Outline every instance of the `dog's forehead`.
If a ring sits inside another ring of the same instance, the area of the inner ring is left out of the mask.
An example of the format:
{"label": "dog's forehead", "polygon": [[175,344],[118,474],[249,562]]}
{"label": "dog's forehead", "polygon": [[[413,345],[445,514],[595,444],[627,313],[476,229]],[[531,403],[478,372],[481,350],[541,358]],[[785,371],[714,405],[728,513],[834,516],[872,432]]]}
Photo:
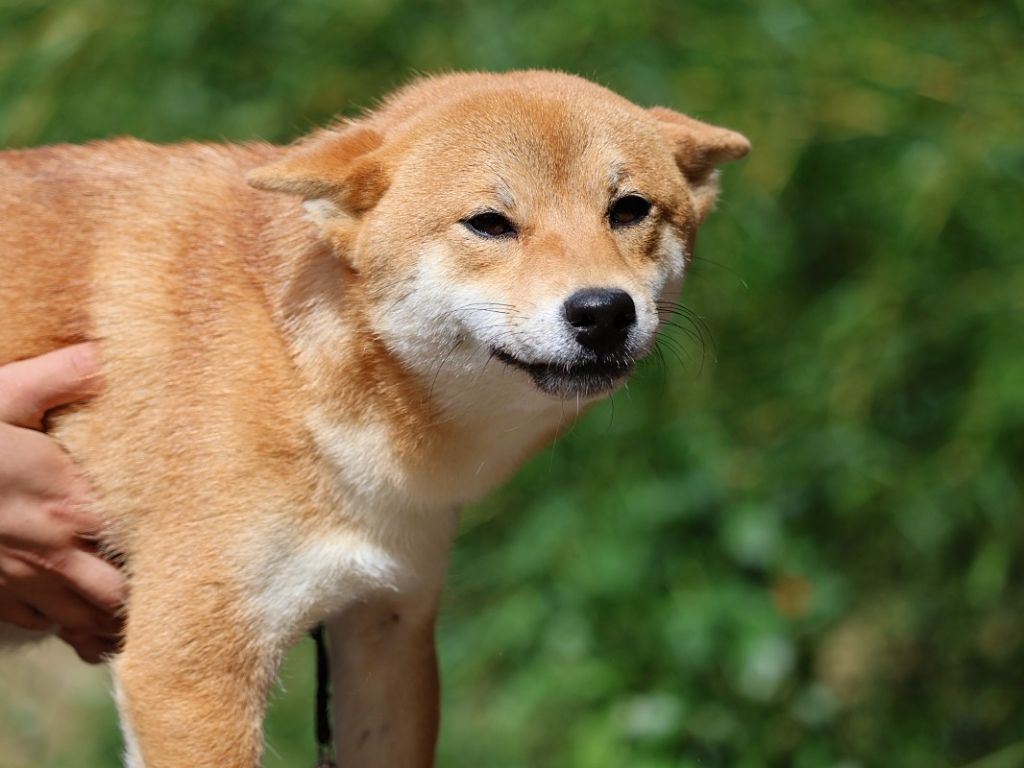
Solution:
{"label": "dog's forehead", "polygon": [[540,156],[553,156],[567,159],[591,151],[605,149],[626,152],[657,137],[650,120],[644,120],[642,112],[583,95],[568,97],[559,94],[508,91],[480,95],[452,104],[444,121],[449,136],[468,148],[492,152],[499,147],[527,162]]}
{"label": "dog's forehead", "polygon": [[[431,171],[481,184],[500,196],[511,197],[516,187],[541,183],[580,185],[600,190],[615,189],[628,178],[663,177],[661,170],[672,166],[671,155],[653,120],[642,110],[619,98],[602,98],[602,93],[578,93],[524,90],[520,88],[488,91],[452,101],[433,112],[432,119],[422,121],[409,136],[409,160],[415,168],[431,167]],[[441,157],[444,163],[424,162]]]}

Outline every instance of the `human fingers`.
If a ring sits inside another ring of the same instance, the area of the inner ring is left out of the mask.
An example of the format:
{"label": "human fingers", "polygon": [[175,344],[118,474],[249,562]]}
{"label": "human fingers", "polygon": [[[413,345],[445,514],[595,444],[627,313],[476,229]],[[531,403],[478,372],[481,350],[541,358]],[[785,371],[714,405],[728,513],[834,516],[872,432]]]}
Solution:
{"label": "human fingers", "polygon": [[75,471],[70,458],[53,439],[41,432],[7,423],[0,419],[0,481],[8,490],[19,489],[38,495],[62,495]]}
{"label": "human fingers", "polygon": [[123,572],[95,553],[82,549],[77,549],[67,555],[61,574],[69,587],[88,602],[108,615],[114,616],[119,612],[127,597],[127,580]]}
{"label": "human fingers", "polygon": [[49,580],[35,579],[32,588],[26,588],[26,581],[11,586],[10,591],[24,603],[50,621],[65,630],[71,630],[83,633],[114,635],[120,631],[120,621],[116,616],[108,615],[62,584]]}
{"label": "human fingers", "polygon": [[[102,527],[101,521],[85,505],[65,498],[46,498],[45,492],[74,493],[75,478],[63,471],[66,458],[58,449],[54,449],[60,456],[56,470],[49,476],[54,487],[50,489],[9,487],[5,498],[0,498],[0,577],[16,586],[22,580],[21,590],[34,590],[45,584],[63,584],[106,614],[116,614],[126,596],[126,582],[123,574],[96,552],[95,540]],[[0,428],[17,429],[44,443],[49,440],[41,434],[0,424]],[[42,462],[36,462],[34,467],[23,472],[22,480],[28,482],[34,470],[38,470]],[[0,476],[0,492],[5,484]]]}
{"label": "human fingers", "polygon": [[42,545],[47,542],[52,546],[69,546],[78,538],[95,537],[102,529],[102,521],[89,509],[95,495],[69,456],[51,438],[37,431],[0,422],[0,540],[14,538]]}
{"label": "human fingers", "polygon": [[56,635],[62,640],[72,647],[82,660],[93,664],[103,662],[121,650],[121,641],[120,637],[91,634],[72,630],[60,630]]}
{"label": "human fingers", "polygon": [[78,633],[70,631],[60,631],[58,636],[75,650],[76,654],[84,661],[91,664],[101,663],[118,652],[120,648],[118,639],[96,635]]}
{"label": "human fingers", "polygon": [[18,599],[3,596],[0,600],[0,622],[12,624],[28,630],[39,631],[46,631],[54,628],[54,623]]}
{"label": "human fingers", "polygon": [[95,343],[84,343],[56,350],[37,357],[11,363],[0,367],[0,421],[40,430],[44,414],[51,408],[85,399],[97,393],[101,384],[99,373],[99,358]]}
{"label": "human fingers", "polygon": [[[79,550],[88,551],[102,529],[102,523],[89,509],[86,503],[72,501],[66,498],[47,498],[45,490],[37,487],[43,481],[28,474],[13,482],[4,482],[4,477],[0,477],[0,553],[19,558],[50,571],[61,571],[66,564],[70,555]],[[56,492],[61,484],[55,476],[52,492]]]}

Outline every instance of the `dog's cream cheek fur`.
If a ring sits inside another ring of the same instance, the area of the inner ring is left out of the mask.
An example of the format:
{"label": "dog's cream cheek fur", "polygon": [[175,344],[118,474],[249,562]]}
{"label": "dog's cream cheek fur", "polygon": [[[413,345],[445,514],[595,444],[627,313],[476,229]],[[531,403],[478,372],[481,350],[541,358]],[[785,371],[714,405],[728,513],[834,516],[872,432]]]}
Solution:
{"label": "dog's cream cheek fur", "polygon": [[[533,274],[530,253],[509,255],[523,263],[472,275],[463,273],[455,246],[438,244],[424,251],[410,280],[401,284],[401,292],[378,321],[381,331],[410,367],[430,374],[432,392],[453,407],[458,400],[466,408],[467,393],[483,389],[451,378],[458,371],[485,377],[495,347],[513,353],[526,360],[547,360],[571,358],[577,345],[564,319],[563,305],[573,288],[560,288],[563,282],[575,287],[611,287],[626,290],[636,301],[637,319],[635,334],[638,357],[649,349],[660,324],[657,302],[676,300],[685,270],[685,251],[681,238],[668,223],[662,225],[655,257],[633,268],[622,257],[615,259],[602,281],[574,278],[570,267],[556,280]],[[499,395],[487,404],[495,407],[493,413],[508,409],[511,402],[521,411],[543,410],[550,400],[531,386],[516,386],[523,378],[496,365],[499,375],[486,380],[488,391]],[[565,257],[567,263],[584,260],[585,253]]]}

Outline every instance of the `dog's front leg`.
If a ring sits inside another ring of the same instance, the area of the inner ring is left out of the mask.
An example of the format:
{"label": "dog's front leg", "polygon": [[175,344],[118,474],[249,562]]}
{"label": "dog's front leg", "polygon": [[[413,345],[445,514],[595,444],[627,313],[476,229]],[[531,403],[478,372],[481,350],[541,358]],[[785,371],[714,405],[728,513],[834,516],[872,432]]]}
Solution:
{"label": "dog's front leg", "polygon": [[127,744],[127,763],[130,768],[253,768],[259,764],[262,747],[262,722],[267,692],[279,659],[279,651],[265,641],[238,608],[246,602],[230,581],[211,577],[201,580],[186,571],[140,570],[141,578],[133,580],[130,610],[126,628],[124,649],[114,664],[122,722]]}
{"label": "dog's front leg", "polygon": [[439,690],[434,638],[437,595],[431,594],[418,598],[372,600],[353,607],[329,624],[334,694],[335,739],[339,765],[345,768],[429,768],[433,766],[439,719]]}

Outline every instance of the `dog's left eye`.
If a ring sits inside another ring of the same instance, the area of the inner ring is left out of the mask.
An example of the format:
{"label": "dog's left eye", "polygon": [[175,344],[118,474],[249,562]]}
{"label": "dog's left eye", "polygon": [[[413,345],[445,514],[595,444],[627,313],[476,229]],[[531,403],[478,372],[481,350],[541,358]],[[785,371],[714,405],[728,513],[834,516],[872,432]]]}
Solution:
{"label": "dog's left eye", "polygon": [[626,226],[637,223],[647,217],[651,208],[651,203],[638,195],[625,195],[614,202],[608,211],[608,217],[612,227]]}
{"label": "dog's left eye", "polygon": [[515,225],[507,217],[495,212],[485,212],[466,219],[463,223],[473,232],[481,236],[495,238],[516,235]]}

